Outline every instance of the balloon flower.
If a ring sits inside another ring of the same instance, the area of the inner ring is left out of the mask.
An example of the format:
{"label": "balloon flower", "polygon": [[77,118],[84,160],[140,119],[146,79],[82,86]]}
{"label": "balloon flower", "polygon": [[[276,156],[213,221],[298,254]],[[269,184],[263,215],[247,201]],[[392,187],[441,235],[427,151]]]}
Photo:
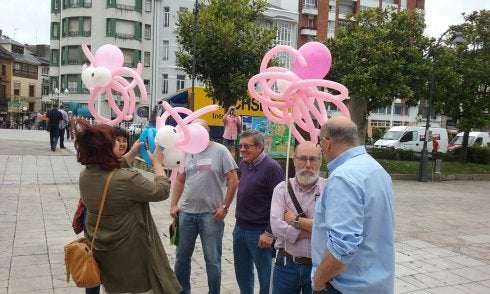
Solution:
{"label": "balloon flower", "polygon": [[[136,98],[134,88],[137,86],[141,94],[141,99],[146,102],[147,96],[146,88],[141,77],[142,69],[141,63],[138,63],[136,70],[123,66],[124,58],[122,51],[116,46],[108,44],[101,46],[96,52],[94,56],[85,44],[82,44],[82,49],[86,57],[91,62],[90,66],[83,64],[81,78],[86,88],[89,90],[90,94],[88,103],[89,111],[95,119],[111,126],[115,125],[124,120],[128,121],[132,119],[132,114],[135,110]],[[94,104],[96,95],[105,93],[106,98],[112,110],[118,116],[114,119],[108,119],[99,114],[96,110]],[[113,97],[113,92],[120,92],[123,102],[123,106],[120,110]],[[121,75],[130,77],[132,81],[129,81]]]}
{"label": "balloon flower", "polygon": [[[326,103],[332,103],[340,110],[343,115],[350,118],[350,114],[347,107],[343,102],[348,96],[348,89],[341,84],[323,79],[327,74],[331,65],[331,54],[326,46],[318,42],[308,42],[298,50],[289,46],[281,45],[274,47],[264,55],[260,68],[260,73],[249,79],[248,88],[250,95],[261,103],[265,116],[274,123],[290,125],[291,132],[300,143],[306,141],[297,128],[301,129],[309,134],[309,139],[314,143],[318,143],[319,128],[315,125],[315,121],[322,126],[328,119],[328,114],[326,108]],[[273,56],[281,51],[291,54],[294,58],[293,71],[280,67],[266,67]],[[319,87],[325,88],[320,92]],[[258,87],[261,92],[256,91]]]}
{"label": "balloon flower", "polygon": [[[186,108],[180,107],[173,108],[169,103],[163,101],[162,105],[165,111],[156,121],[156,130],[155,140],[160,146],[164,147],[164,160],[163,164],[168,168],[172,169],[172,174],[171,179],[175,179],[178,170],[182,173],[184,166],[183,164],[185,153],[195,154],[204,150],[209,145],[209,133],[201,124],[192,124],[193,120],[206,113],[214,111],[218,109],[219,105],[212,105],[206,106],[194,112]],[[166,121],[170,116],[177,122],[177,126],[165,125]],[[187,115],[183,119],[180,114]]]}

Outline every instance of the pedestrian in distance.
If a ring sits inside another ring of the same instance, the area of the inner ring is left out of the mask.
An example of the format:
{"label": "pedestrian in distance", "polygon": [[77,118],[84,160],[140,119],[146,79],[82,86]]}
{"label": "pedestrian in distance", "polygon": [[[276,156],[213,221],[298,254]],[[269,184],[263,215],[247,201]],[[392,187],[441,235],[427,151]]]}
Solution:
{"label": "pedestrian in distance", "polygon": [[59,111],[61,112],[63,118],[59,123],[59,133],[60,149],[64,149],[66,148],[64,145],[64,138],[65,132],[67,128],[69,122],[69,118],[67,113],[64,109],[64,105],[60,105]]}
{"label": "pedestrian in distance", "polygon": [[74,116],[72,111],[69,111],[67,112],[68,116],[68,123],[66,127],[66,130],[67,140],[73,140],[74,138],[73,128],[72,125],[75,119],[75,116]]}
{"label": "pedestrian in distance", "polygon": [[299,293],[308,294],[312,293],[311,282],[311,270],[312,266],[311,253],[311,235],[314,210],[316,201],[324,187],[326,180],[319,176],[322,159],[320,148],[311,142],[305,141],[297,146],[294,152],[293,159],[295,170],[295,177],[288,180],[287,185],[285,180],[275,187],[272,200],[270,220],[272,231],[276,239],[275,244],[277,251],[276,261],[273,272],[272,294],[278,294],[288,293],[292,294]]}
{"label": "pedestrian in distance", "polygon": [[335,117],[330,119],[320,129],[320,145],[328,164],[329,175],[328,182],[316,206],[313,220],[312,243],[312,256],[313,266],[312,271],[313,293],[370,293],[389,294],[394,293],[395,252],[394,239],[394,200],[391,177],[378,162],[368,155],[364,146],[359,146],[357,126],[346,117]]}
{"label": "pedestrian in distance", "polygon": [[225,114],[222,119],[224,124],[223,143],[229,150],[233,157],[235,155],[235,145],[242,123],[241,117],[237,115],[235,106],[230,106]]}
{"label": "pedestrian in distance", "polygon": [[260,287],[260,294],[269,294],[272,261],[273,255],[273,237],[270,225],[270,212],[273,190],[285,177],[281,166],[264,152],[264,136],[257,130],[249,129],[240,134],[239,149],[242,159],[239,165],[241,175],[238,186],[236,210],[236,222],[233,232],[233,249],[235,274],[241,294],[254,294],[254,264],[256,269]]}
{"label": "pedestrian in distance", "polygon": [[60,123],[63,119],[62,113],[57,109],[58,105],[54,102],[53,107],[53,108],[48,111],[46,115],[46,116],[48,120],[48,128],[50,135],[50,139],[51,151],[55,151],[57,146],[60,133],[60,131],[59,127]]}
{"label": "pedestrian in distance", "polygon": [[[175,267],[174,267],[177,278],[183,288],[183,294],[191,293],[190,279],[191,271],[191,260],[197,238],[199,235],[202,244],[202,248],[206,265],[207,279],[210,294],[219,294],[221,289],[221,269],[222,243],[224,231],[224,220],[235,195],[238,181],[237,174],[238,167],[230,153],[223,145],[210,141],[207,147],[198,154],[186,154],[184,172],[177,175],[174,183],[170,214],[174,218],[178,217],[179,233],[179,244],[176,250]],[[200,118],[192,121],[201,125],[209,132],[209,128],[206,122]]]}
{"label": "pedestrian in distance", "polygon": [[[113,174],[108,187],[107,200],[104,207],[93,249],[93,253],[100,270],[101,280],[106,293],[178,293],[182,290],[171,268],[151,213],[149,203],[165,200],[169,197],[169,180],[165,175],[163,167],[163,153],[158,145],[151,156],[154,176],[153,181],[148,179],[135,170],[123,167],[124,163],[119,157],[119,146],[113,127],[103,124],[90,126],[85,120],[77,120],[75,126],[77,130],[75,144],[78,162],[86,167],[80,172],[79,187],[86,209],[84,236],[91,241],[99,211],[99,207],[105,184],[110,174]],[[142,143],[136,142],[127,154],[134,157]]]}

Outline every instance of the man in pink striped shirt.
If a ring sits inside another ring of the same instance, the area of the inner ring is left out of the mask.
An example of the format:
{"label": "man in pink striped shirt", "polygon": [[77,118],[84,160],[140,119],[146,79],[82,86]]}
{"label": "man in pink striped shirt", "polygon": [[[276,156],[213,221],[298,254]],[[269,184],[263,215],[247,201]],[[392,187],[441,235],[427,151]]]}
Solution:
{"label": "man in pink striped shirt", "polygon": [[[296,172],[295,178],[289,179],[290,187],[283,181],[275,187],[272,198],[270,222],[273,234],[276,238],[275,247],[278,251],[273,276],[273,294],[288,293],[311,293],[311,269],[312,265],[311,256],[311,241],[312,219],[316,201],[324,187],[327,180],[319,176],[322,159],[320,148],[308,141],[298,145],[295,150],[293,161]],[[303,213],[302,215],[296,208],[291,197],[291,187]]]}

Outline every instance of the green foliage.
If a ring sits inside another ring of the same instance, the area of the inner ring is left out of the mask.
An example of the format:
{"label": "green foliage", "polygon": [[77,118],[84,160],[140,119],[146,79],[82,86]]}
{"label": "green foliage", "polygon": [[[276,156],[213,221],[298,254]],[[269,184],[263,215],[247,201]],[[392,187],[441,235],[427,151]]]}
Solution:
{"label": "green foliage", "polygon": [[[477,146],[472,146],[467,148],[467,162],[481,164],[490,164],[490,149],[488,148]],[[460,153],[464,150],[462,148],[458,148],[453,151],[448,153],[444,155],[444,160],[449,161],[458,161],[460,157]]]}
{"label": "green foliage", "polygon": [[372,133],[372,137],[373,141],[379,140],[383,135],[383,131],[379,128],[373,128]]}
{"label": "green foliage", "polygon": [[[442,174],[490,174],[490,165],[477,164],[471,163],[466,164],[462,164],[458,162],[449,162],[442,160]],[[388,173],[393,174],[418,174],[419,170],[419,161],[401,161],[382,159],[376,159],[385,169]],[[432,164],[430,161],[428,168],[428,172],[431,173],[432,171]]]}
{"label": "green foliage", "polygon": [[[272,43],[275,37],[275,29],[267,29],[259,24],[267,4],[265,0],[250,1],[246,0],[202,0],[198,12],[196,40],[196,50],[195,54],[196,62],[195,72],[198,79],[206,84],[207,94],[217,100],[225,107],[235,104],[237,100],[247,95],[247,85],[249,78],[258,72],[261,60],[264,54],[272,47]],[[178,14],[177,39],[181,46],[180,51],[176,53],[177,65],[183,68],[188,74],[192,74],[193,30],[193,24],[194,18],[193,11],[185,11]]]}
{"label": "green foliage", "polygon": [[[446,47],[436,48],[435,71],[435,88],[433,100],[433,105],[453,120],[461,131],[469,132],[473,128],[486,128],[490,126],[490,117],[487,113],[490,109],[490,10],[479,10],[464,16],[464,23],[459,25],[450,27]],[[461,32],[465,41],[464,45],[449,46],[457,32]],[[463,142],[460,161],[464,163],[467,159],[466,155],[467,142]]]}
{"label": "green foliage", "polygon": [[422,53],[428,45],[428,39],[422,35],[425,25],[423,16],[420,12],[404,10],[400,12],[390,9],[367,9],[351,16],[346,28],[339,30],[334,38],[327,39],[324,43],[329,47],[333,56],[333,64],[328,79],[344,84],[349,90],[350,98],[349,107],[353,121],[360,127],[360,134],[364,134],[367,114],[372,110],[390,105],[395,98],[403,99],[414,106],[426,93],[427,75],[430,69],[430,63],[424,57]]}
{"label": "green foliage", "polygon": [[373,148],[371,151],[371,155],[374,157],[372,158],[381,159],[397,160],[404,161],[412,161],[417,159],[418,155],[419,154],[412,150],[408,150],[389,148]]}

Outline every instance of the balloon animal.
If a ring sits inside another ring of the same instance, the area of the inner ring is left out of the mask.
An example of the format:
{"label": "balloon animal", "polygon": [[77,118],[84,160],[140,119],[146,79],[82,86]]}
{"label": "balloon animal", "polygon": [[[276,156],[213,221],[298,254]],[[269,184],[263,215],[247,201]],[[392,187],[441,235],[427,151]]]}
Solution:
{"label": "balloon animal", "polygon": [[[90,66],[83,64],[81,77],[84,84],[90,93],[88,103],[89,111],[95,119],[109,125],[115,125],[124,120],[128,121],[132,119],[132,113],[134,112],[136,101],[134,88],[137,86],[141,94],[140,97],[144,102],[147,98],[147,93],[146,88],[141,77],[142,69],[141,63],[138,63],[136,70],[123,66],[124,58],[122,51],[116,46],[108,44],[101,46],[96,52],[94,56],[85,44],[82,44],[82,49],[86,57],[91,62]],[[115,119],[111,120],[100,115],[96,110],[94,104],[96,96],[105,92],[106,98],[112,110],[117,116]],[[122,111],[114,100],[113,91],[121,93],[123,101]],[[131,82],[121,75],[128,76],[133,80]]]}
{"label": "balloon animal", "polygon": [[[291,132],[299,142],[304,142],[305,138],[299,133],[297,126],[309,134],[310,140],[314,143],[318,142],[319,129],[315,125],[314,120],[322,126],[328,119],[325,103],[329,102],[337,106],[343,115],[350,118],[350,114],[347,107],[342,101],[348,97],[348,91],[346,87],[338,83],[323,79],[330,69],[331,63],[331,54],[326,46],[318,42],[308,42],[298,50],[289,46],[281,45],[274,47],[264,55],[260,68],[260,73],[249,79],[248,88],[250,95],[261,103],[265,116],[274,123],[291,125]],[[286,52],[292,55],[295,59],[293,66],[294,72],[282,67],[266,67],[273,56],[280,52]],[[320,91],[317,87],[324,87],[328,91]],[[336,94],[330,93],[330,89],[335,90]],[[257,85],[259,86],[261,93],[257,92]],[[278,91],[272,89],[275,84]]]}

